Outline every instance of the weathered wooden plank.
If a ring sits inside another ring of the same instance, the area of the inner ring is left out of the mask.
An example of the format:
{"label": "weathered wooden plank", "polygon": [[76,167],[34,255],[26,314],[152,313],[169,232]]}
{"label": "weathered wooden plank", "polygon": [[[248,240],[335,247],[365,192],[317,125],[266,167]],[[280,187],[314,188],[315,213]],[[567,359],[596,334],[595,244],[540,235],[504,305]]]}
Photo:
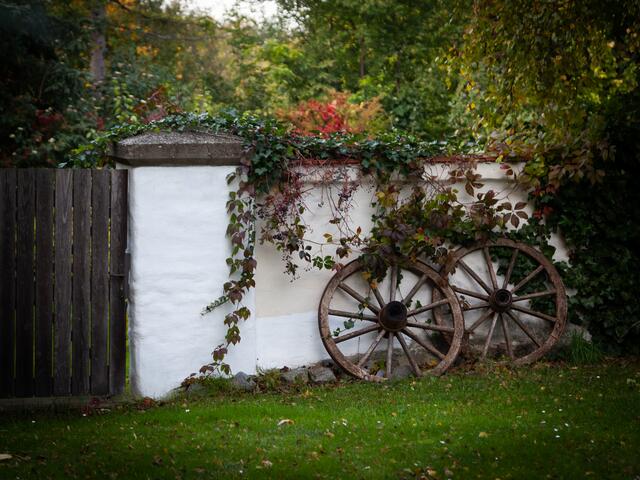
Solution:
{"label": "weathered wooden plank", "polygon": [[124,387],[126,350],[125,275],[127,171],[22,170],[0,169],[0,396],[41,396],[121,393]]}
{"label": "weathered wooden plank", "polygon": [[16,169],[0,169],[0,397],[8,397],[13,395],[14,387],[14,351],[15,331],[14,326],[15,304],[15,254],[16,214]]}
{"label": "weathered wooden plank", "polygon": [[35,174],[36,188],[36,292],[35,312],[35,396],[51,396],[53,387],[52,378],[52,348],[54,265],[53,245],[54,231],[53,227],[54,205],[55,169],[38,169]]}
{"label": "weathered wooden plank", "polygon": [[72,287],[72,209],[73,205],[72,170],[56,170],[55,201],[55,295],[54,346],[54,395],[70,395],[71,357],[71,321]]}
{"label": "weathered wooden plank", "polygon": [[91,288],[91,393],[95,395],[105,395],[109,391],[108,355],[109,313],[108,248],[110,189],[110,172],[106,170],[92,170],[92,240],[91,256],[92,263]]}
{"label": "weathered wooden plank", "polygon": [[109,366],[110,394],[119,394],[124,391],[125,379],[126,337],[126,324],[124,286],[126,281],[125,256],[127,233],[127,170],[112,170],[111,175],[110,267],[110,354]]}
{"label": "weathered wooden plank", "polygon": [[33,395],[34,389],[33,367],[34,301],[35,294],[34,273],[34,246],[35,234],[34,230],[35,214],[35,174],[34,169],[20,169],[17,173],[18,194],[17,201],[17,247],[16,270],[17,277],[16,286],[16,362],[15,395],[20,397]]}
{"label": "weathered wooden plank", "polygon": [[73,310],[72,345],[73,350],[72,367],[72,395],[90,394],[90,336],[91,316],[90,295],[91,273],[90,241],[91,229],[91,170],[79,169],[73,171],[73,201],[74,205],[73,222]]}

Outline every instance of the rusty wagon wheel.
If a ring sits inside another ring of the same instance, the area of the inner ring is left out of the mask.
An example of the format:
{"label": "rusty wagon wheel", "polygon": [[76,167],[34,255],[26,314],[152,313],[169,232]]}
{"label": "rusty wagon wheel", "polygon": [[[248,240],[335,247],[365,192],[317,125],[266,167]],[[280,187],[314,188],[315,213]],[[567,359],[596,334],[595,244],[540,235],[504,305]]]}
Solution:
{"label": "rusty wagon wheel", "polygon": [[[551,262],[540,252],[528,245],[507,239],[478,243],[468,248],[460,248],[451,254],[441,272],[459,297],[465,320],[465,350],[478,351],[484,360],[492,346],[494,354],[506,354],[515,365],[531,364],[547,353],[562,335],[566,324],[567,304],[565,289],[560,276]],[[434,316],[436,323],[445,322],[445,318],[436,310]],[[500,332],[495,331],[498,324]]]}
{"label": "rusty wagon wheel", "polygon": [[[322,341],[331,358],[348,373],[356,377],[371,381],[379,381],[390,378],[402,362],[417,376],[427,373],[440,375],[456,360],[464,332],[462,313],[455,294],[437,272],[425,264],[417,262],[408,267],[390,266],[384,280],[374,285],[365,279],[365,270],[360,259],[349,263],[336,273],[326,286],[319,307],[319,325]],[[435,307],[442,308],[440,324],[436,324],[431,315]],[[385,346],[384,352],[375,352],[380,345]],[[432,300],[435,291],[439,293],[437,302]],[[447,335],[450,341],[442,341],[440,335]]]}

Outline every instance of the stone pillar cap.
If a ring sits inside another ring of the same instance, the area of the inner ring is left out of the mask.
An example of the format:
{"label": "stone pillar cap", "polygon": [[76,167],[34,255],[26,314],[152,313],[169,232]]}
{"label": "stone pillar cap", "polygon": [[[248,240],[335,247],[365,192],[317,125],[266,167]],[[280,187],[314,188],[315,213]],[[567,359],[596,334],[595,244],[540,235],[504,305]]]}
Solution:
{"label": "stone pillar cap", "polygon": [[175,166],[208,165],[220,166],[225,165],[239,165],[242,158],[247,155],[241,137],[225,134],[216,134],[199,131],[178,132],[172,131],[165,132],[147,132],[127,138],[112,145],[109,156],[119,163],[134,166]]}

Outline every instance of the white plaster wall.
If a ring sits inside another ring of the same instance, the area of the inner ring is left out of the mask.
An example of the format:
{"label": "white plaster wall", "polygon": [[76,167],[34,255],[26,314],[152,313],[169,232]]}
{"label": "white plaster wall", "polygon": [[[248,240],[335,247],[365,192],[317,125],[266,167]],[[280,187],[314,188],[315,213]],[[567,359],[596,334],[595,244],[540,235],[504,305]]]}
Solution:
{"label": "white plaster wall", "polygon": [[[193,166],[189,167],[139,167],[129,169],[129,247],[131,258],[129,316],[130,322],[131,366],[130,375],[134,393],[157,398],[167,394],[191,373],[210,361],[213,348],[223,341],[226,328],[221,321],[228,310],[223,307],[201,317],[202,308],[222,293],[222,285],[229,278],[226,263],[230,248],[225,232],[227,225],[226,205],[228,190],[225,177],[234,167]],[[328,358],[320,338],[317,323],[317,308],[325,286],[333,272],[304,269],[295,281],[283,273],[281,254],[268,245],[257,245],[256,290],[246,301],[253,314],[248,321],[240,325],[242,341],[231,348],[227,360],[234,371],[256,372],[256,368],[295,367]],[[310,237],[320,239],[325,232],[334,233],[336,228],[328,223],[332,213],[320,188],[312,188],[307,201],[310,208],[304,218],[311,228]],[[523,200],[523,194],[512,186],[496,164],[481,164],[479,168],[485,184],[482,190],[493,189],[506,195],[512,203]],[[353,227],[360,226],[366,233],[370,228],[373,189],[365,184],[354,195],[350,222]],[[430,174],[446,175],[446,167],[437,165]],[[355,170],[347,173],[356,178]]]}
{"label": "white plaster wall", "polygon": [[[256,256],[258,264],[256,274],[256,351],[258,367],[271,368],[286,366],[295,367],[319,361],[328,357],[322,344],[318,329],[317,310],[323,291],[333,272],[312,269],[302,270],[298,278],[294,280],[284,273],[284,265],[279,254],[270,245],[257,246]],[[511,182],[498,164],[478,164],[478,171],[482,176],[483,187],[479,191],[493,190],[513,204],[526,200],[526,195]],[[304,217],[311,230],[310,239],[322,240],[323,233],[335,233],[335,227],[329,223],[331,212],[320,189],[315,187],[308,196],[307,203],[311,208]],[[350,222],[354,228],[359,225],[365,233],[371,229],[372,197],[376,191],[365,183],[355,194],[351,214]],[[428,174],[444,179],[448,177],[448,167],[445,163],[428,167]],[[566,251],[559,238],[555,237],[551,241],[558,247],[555,260],[566,260]],[[473,258],[468,262],[480,272],[484,271],[488,282],[489,274],[481,258]],[[464,202],[472,201],[461,184],[459,188],[459,199]],[[528,208],[528,214],[533,212]],[[352,172],[351,177],[357,176]]]}
{"label": "white plaster wall", "polygon": [[[192,166],[188,167],[145,167],[131,168],[129,174],[129,250],[131,257],[129,311],[130,339],[130,374],[132,390],[140,396],[161,397],[179,385],[184,378],[210,361],[213,348],[224,340],[225,328],[221,320],[226,312],[223,306],[212,315],[200,315],[204,306],[222,294],[222,284],[229,279],[225,260],[230,254],[229,241],[225,238],[227,189],[225,177],[235,167]],[[255,371],[255,322],[247,322],[242,329],[243,341],[230,352],[228,359],[236,370]],[[253,298],[248,298],[247,304],[253,311]]]}
{"label": "white plaster wall", "polygon": [[[258,264],[256,272],[256,313],[257,363],[260,368],[272,368],[285,366],[295,367],[319,361],[328,358],[319,334],[318,323],[318,306],[325,286],[335,272],[324,270],[311,269],[303,262],[297,262],[300,266],[298,278],[294,278],[284,273],[284,265],[279,252],[275,252],[272,245],[257,245],[256,256]],[[329,223],[333,215],[326,199],[326,192],[315,186],[305,200],[309,208],[303,217],[309,227],[307,237],[313,240],[323,241],[323,233],[337,234],[337,227]],[[371,228],[372,196],[375,191],[370,184],[361,184],[354,196],[350,211],[351,216],[349,223],[354,229],[359,226],[367,233]],[[345,174],[355,179],[358,174],[348,168]],[[330,247],[323,251],[325,255],[333,254],[335,249]]]}

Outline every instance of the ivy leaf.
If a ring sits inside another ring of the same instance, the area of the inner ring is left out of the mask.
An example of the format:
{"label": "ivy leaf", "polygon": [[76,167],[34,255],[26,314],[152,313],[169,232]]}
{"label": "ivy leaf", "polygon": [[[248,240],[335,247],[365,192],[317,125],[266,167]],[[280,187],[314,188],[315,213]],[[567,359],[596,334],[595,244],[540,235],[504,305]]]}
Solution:
{"label": "ivy leaf", "polygon": [[470,182],[467,182],[465,185],[465,191],[471,196],[475,195],[474,194],[474,190],[473,187]]}

